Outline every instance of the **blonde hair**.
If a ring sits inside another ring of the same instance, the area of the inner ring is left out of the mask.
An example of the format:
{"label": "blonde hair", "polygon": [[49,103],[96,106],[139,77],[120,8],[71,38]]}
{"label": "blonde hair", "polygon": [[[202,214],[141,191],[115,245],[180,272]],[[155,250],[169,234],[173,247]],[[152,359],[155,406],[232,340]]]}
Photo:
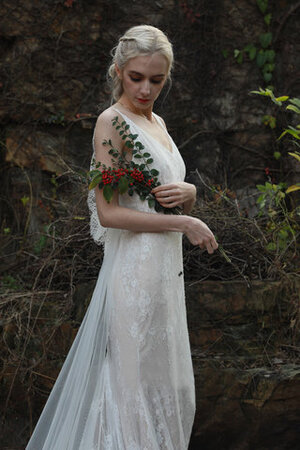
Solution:
{"label": "blonde hair", "polygon": [[166,58],[168,65],[168,70],[167,77],[170,81],[170,75],[173,65],[173,54],[172,45],[165,34],[157,28],[149,25],[140,25],[131,28],[120,38],[117,46],[113,48],[111,53],[113,58],[110,66],[108,70],[108,79],[111,86],[112,96],[113,100],[118,101],[123,92],[122,82],[117,75],[116,70],[116,64],[121,71],[130,59],[139,56],[150,55],[158,52]]}

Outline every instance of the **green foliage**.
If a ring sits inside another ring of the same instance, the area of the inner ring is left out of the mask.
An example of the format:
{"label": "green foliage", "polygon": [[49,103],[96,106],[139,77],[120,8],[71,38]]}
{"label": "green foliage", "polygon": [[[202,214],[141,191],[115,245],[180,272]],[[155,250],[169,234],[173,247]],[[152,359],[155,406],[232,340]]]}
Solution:
{"label": "green foliage", "polygon": [[[272,89],[267,88],[265,89],[259,88],[259,91],[250,91],[252,93],[268,97],[278,106],[282,106],[283,102],[288,102],[286,109],[287,111],[291,111],[300,116],[300,99],[296,98],[289,98],[289,96],[283,96],[275,97],[274,93],[273,93]],[[279,140],[288,135],[294,139],[292,140],[293,144],[299,147],[300,133],[300,123],[295,126],[288,125],[283,131],[278,138]],[[263,120],[265,124],[264,118],[271,117],[273,116],[264,116]],[[293,154],[290,155],[297,159],[299,158]],[[275,124],[274,129],[276,125],[276,121],[271,124]],[[266,124],[270,125],[272,129],[272,127],[269,122]]]}
{"label": "green foliage", "polygon": [[[265,216],[267,219],[266,223],[267,243],[266,247],[268,251],[277,252],[278,256],[292,247],[298,252],[297,242],[299,234],[299,226],[300,208],[298,204],[290,210],[286,201],[287,194],[300,190],[300,182],[287,187],[286,183],[279,182],[275,184],[269,181],[262,185],[256,185],[260,194],[257,200],[259,208],[259,216]],[[275,104],[280,107],[287,103],[286,110],[300,115],[300,100],[296,98],[289,99],[289,96],[282,96],[276,97],[271,89],[265,89],[259,88],[259,91],[252,91],[252,93],[267,97]],[[300,138],[300,124],[295,127],[289,126],[279,135],[278,141],[287,135],[292,137],[292,143],[299,147],[298,141]],[[272,129],[276,127],[276,119],[272,116],[264,116],[263,119],[264,124],[270,126]],[[300,153],[296,151],[294,152],[288,152],[288,155],[300,162]],[[275,159],[282,158],[282,153],[275,150],[274,155]]]}
{"label": "green foliage", "polygon": [[294,244],[296,249],[296,237],[299,232],[299,227],[297,224],[297,216],[300,217],[300,208],[298,208],[294,211],[288,211],[285,202],[286,192],[285,194],[286,185],[285,183],[273,184],[267,181],[264,185],[256,185],[261,194],[256,201],[259,207],[259,216],[266,215],[267,219],[266,228],[267,242],[266,246],[267,250],[274,251],[278,253],[285,251]]}
{"label": "green foliage", "polygon": [[265,13],[268,7],[268,0],[256,0],[257,5],[262,14],[266,14]]}
{"label": "green foliage", "polygon": [[26,207],[26,206],[30,199],[28,196],[23,196],[21,199],[21,201],[24,207]]}
{"label": "green foliage", "polygon": [[234,51],[234,57],[239,64],[243,63],[245,56],[247,56],[250,61],[255,61],[257,65],[261,71],[264,81],[268,84],[272,79],[273,75],[272,74],[275,68],[275,59],[276,55],[275,51],[271,48],[272,44],[273,37],[272,33],[269,29],[271,23],[272,13],[265,14],[267,10],[268,6],[268,0],[257,0],[257,5],[260,11],[264,16],[264,22],[268,29],[265,33],[261,33],[259,36],[259,41],[257,44],[251,43],[247,44],[242,50],[236,49]]}
{"label": "green foliage", "polygon": [[118,130],[119,134],[125,142],[125,146],[129,149],[132,156],[130,162],[126,159],[124,154],[114,147],[111,140],[104,140],[102,144],[110,146],[109,153],[111,156],[112,167],[108,167],[100,162],[93,162],[94,169],[88,173],[89,183],[89,189],[93,189],[97,186],[103,190],[103,195],[106,201],[110,203],[116,190],[122,195],[126,193],[131,196],[135,193],[139,196],[142,201],[147,200],[150,208],[154,207],[157,212],[162,212],[166,214],[178,214],[181,212],[180,208],[165,208],[157,201],[154,194],[151,193],[152,189],[160,185],[158,178],[159,171],[150,166],[154,161],[150,153],[147,152],[141,142],[137,141],[138,135],[130,133],[130,126],[124,121],[120,122],[117,116],[112,121],[113,126]]}
{"label": "green foliage", "polygon": [[46,123],[51,124],[56,124],[64,126],[66,125],[65,117],[65,113],[62,111],[50,116],[46,119],[45,120]]}
{"label": "green foliage", "polygon": [[270,115],[265,115],[262,117],[262,121],[264,125],[268,126],[272,129],[275,129],[276,127],[276,118],[274,116]]}

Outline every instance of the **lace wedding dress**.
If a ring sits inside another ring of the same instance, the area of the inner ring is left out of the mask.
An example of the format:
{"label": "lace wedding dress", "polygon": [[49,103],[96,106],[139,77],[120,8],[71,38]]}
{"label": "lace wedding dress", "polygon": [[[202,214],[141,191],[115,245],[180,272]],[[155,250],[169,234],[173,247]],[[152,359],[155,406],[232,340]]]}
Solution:
{"label": "lace wedding dress", "polygon": [[[90,304],[80,328],[28,445],[28,450],[186,450],[189,443],[195,410],[195,396],[194,379],[187,326],[184,290],[182,252],[182,234],[177,232],[138,233],[125,230],[101,228],[96,211],[94,195],[92,190],[89,195],[89,204],[91,211],[91,234],[97,242],[104,241],[104,259]],[[183,180],[185,175],[185,167],[177,147],[168,135],[172,147],[170,151],[139,127],[128,117],[116,110],[117,114],[130,125],[131,132],[139,135],[138,139],[149,151],[154,160],[153,166],[159,170],[159,178],[162,184]],[[123,206],[153,213],[155,209],[149,209],[147,202],[142,202],[137,195],[132,196],[120,195],[119,203]],[[159,117],[155,116],[162,126]]]}

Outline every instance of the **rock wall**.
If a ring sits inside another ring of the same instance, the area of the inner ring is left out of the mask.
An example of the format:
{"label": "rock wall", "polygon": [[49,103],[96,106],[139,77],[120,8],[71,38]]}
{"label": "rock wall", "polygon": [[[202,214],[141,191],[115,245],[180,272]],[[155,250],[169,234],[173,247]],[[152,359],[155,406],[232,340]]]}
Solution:
{"label": "rock wall", "polygon": [[[195,378],[197,406],[190,449],[221,450],[294,450],[298,449],[300,426],[300,374],[298,335],[294,320],[297,314],[295,299],[299,297],[299,281],[295,279],[292,286],[281,282],[253,282],[249,288],[244,282],[214,282],[208,281],[186,285],[188,323]],[[10,390],[11,382],[15,381],[10,400],[10,406],[1,438],[4,448],[16,449],[25,444],[28,438],[29,430],[37,420],[77,331],[76,324],[80,323],[87,305],[79,301],[74,305],[72,320],[63,320],[51,338],[46,359],[42,359],[40,353],[40,342],[36,336],[29,349],[33,371],[17,372],[14,364],[4,367],[0,376],[1,393],[0,398],[4,405]],[[51,319],[58,320],[50,301],[42,305],[39,327],[41,333]],[[16,345],[16,326],[5,327],[5,343],[14,352]],[[75,297],[81,299],[93,290],[92,283],[77,285]]]}
{"label": "rock wall", "polygon": [[[221,0],[213,2],[192,0],[151,2],[134,1],[132,10],[126,3],[102,0],[96,1],[62,0],[39,2],[31,0],[11,2],[4,0],[0,7],[2,22],[1,40],[2,54],[0,66],[2,97],[0,112],[0,122],[7,151],[1,157],[10,164],[59,174],[64,170],[60,157],[73,165],[87,168],[90,152],[91,129],[99,110],[103,110],[110,102],[105,82],[110,50],[124,30],[135,24],[150,23],[165,30],[174,44],[176,61],[172,89],[167,99],[161,99],[157,107],[164,117],[175,140],[182,150],[189,172],[197,167],[212,183],[225,183],[235,189],[251,186],[264,178],[263,167],[273,165],[275,177],[278,166],[272,158],[271,137],[269,131],[261,127],[261,116],[273,108],[256,97],[250,97],[249,92],[264,84],[260,70],[255,63],[245,56],[243,64],[237,63],[233,55],[235,49],[242,49],[249,43],[258,44],[259,37],[267,28],[255,0]],[[278,92],[297,96],[299,92],[299,38],[296,31],[299,9],[296,2],[282,1],[269,1],[269,11],[272,15],[271,29],[273,33],[276,56],[275,72],[272,81]]]}
{"label": "rock wall", "polygon": [[291,359],[291,353],[298,348],[292,345],[290,339],[292,334],[297,338],[297,330],[293,329],[293,296],[299,296],[299,283],[297,282],[292,290],[280,282],[253,282],[250,288],[244,282],[228,283],[203,282],[186,286],[188,315],[188,319],[196,385],[197,404],[191,449],[205,448],[206,450],[225,449],[235,450],[266,449],[297,449],[300,435],[300,366],[296,355]]}
{"label": "rock wall", "polygon": [[[171,92],[159,99],[155,110],[163,116],[186,161],[188,180],[199,184],[199,195],[203,197],[204,189],[194,171],[197,167],[204,182],[233,190],[240,196],[253,191],[256,183],[266,181],[264,168],[269,166],[274,182],[296,176],[297,168],[273,159],[273,153],[281,144],[276,143],[274,132],[261,124],[263,114],[275,114],[275,106],[248,93],[252,90],[265,85],[260,69],[246,54],[240,65],[234,57],[234,49],[243,49],[249,43],[258,44],[260,34],[268,30],[255,0],[172,0],[123,2],[115,0],[49,0],[41,2],[34,0],[3,0],[0,5],[1,24],[0,39],[1,48],[0,71],[1,194],[0,201],[1,245],[0,274],[12,273],[29,292],[13,298],[18,308],[27,296],[34,297],[37,312],[49,276],[56,287],[55,266],[67,261],[68,278],[59,279],[59,292],[47,295],[38,331],[43,330],[43,318],[60,321],[49,343],[49,359],[35,366],[44,348],[42,339],[31,340],[27,355],[34,372],[21,371],[15,348],[23,348],[24,311],[12,318],[12,323],[0,324],[3,342],[12,355],[11,364],[1,368],[1,402],[4,410],[10,397],[2,442],[12,450],[25,444],[30,429],[37,418],[72,340],[85,309],[86,293],[97,274],[100,256],[95,256],[94,267],[85,268],[85,253],[97,252],[86,244],[80,251],[78,243],[89,225],[85,201],[86,189],[75,182],[77,175],[89,167],[92,133],[97,114],[109,105],[110,97],[105,83],[110,50],[122,33],[133,24],[150,23],[166,31],[173,43],[176,61]],[[297,288],[290,294],[282,284],[257,283],[247,290],[243,283],[204,282],[187,287],[187,305],[197,392],[197,412],[191,448],[220,449],[297,449],[299,433],[299,361],[296,357],[299,348],[295,334],[298,316],[291,315],[289,299],[297,295]],[[298,31],[300,5],[299,1],[269,0],[268,10],[272,15],[271,28],[276,59],[273,81],[277,94],[300,95],[299,73],[300,43]],[[76,244],[43,255],[44,229],[60,235],[57,220],[68,215],[83,224],[74,231]],[[38,277],[45,281],[38,290],[36,283]],[[278,115],[278,127],[287,119]],[[71,262],[76,259],[83,262],[80,268]],[[42,269],[36,270],[36,261],[41,261]],[[25,247],[26,261],[19,256]],[[12,307],[14,302],[3,296],[4,300]],[[4,233],[11,233],[13,237],[7,241]],[[31,280],[31,271],[37,277]],[[78,206],[75,216],[73,205]],[[64,299],[60,305],[56,298]]]}

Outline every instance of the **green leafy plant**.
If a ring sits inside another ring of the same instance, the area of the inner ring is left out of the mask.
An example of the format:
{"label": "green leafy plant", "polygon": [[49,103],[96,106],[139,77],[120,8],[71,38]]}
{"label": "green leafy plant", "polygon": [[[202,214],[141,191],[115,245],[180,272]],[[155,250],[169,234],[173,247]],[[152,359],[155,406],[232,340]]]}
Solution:
{"label": "green leafy plant", "polygon": [[[259,91],[252,91],[250,92],[256,94],[270,98],[273,103],[280,107],[286,102],[287,103],[286,110],[291,111],[300,116],[300,98],[291,98],[285,95],[276,97],[271,89],[267,88],[265,89],[259,88]],[[279,141],[285,136],[291,137],[291,140],[294,146],[300,147],[300,123],[295,126],[288,125],[288,127],[283,130],[278,138]],[[286,189],[286,193],[293,192],[300,189],[300,182],[290,186]],[[291,156],[299,162],[300,162],[300,153],[297,151],[293,152],[287,152]],[[281,155],[279,152],[274,152],[275,159],[279,159]],[[275,129],[276,123],[276,118],[273,122]],[[263,120],[267,117],[274,117],[272,116],[264,116]]]}
{"label": "green leafy plant", "polygon": [[[118,149],[114,148],[111,140],[104,140],[103,144],[110,147],[109,153],[112,157],[112,161],[113,167],[108,167],[100,162],[92,162],[95,168],[88,173],[88,177],[90,180],[89,189],[93,189],[97,186],[102,189],[104,197],[108,203],[112,200],[114,191],[117,190],[122,195],[127,193],[131,196],[135,193],[139,196],[142,201],[147,201],[150,208],[154,208],[158,212],[163,212],[166,214],[178,214],[181,212],[180,208],[163,208],[156,199],[155,195],[151,193],[152,189],[161,184],[158,179],[159,171],[152,167],[153,159],[149,153],[145,149],[142,143],[137,141],[138,135],[130,133],[130,126],[124,121],[120,122],[117,116],[112,121],[113,126],[118,130],[120,135],[125,142],[125,146],[132,153],[132,158],[129,162],[122,153],[120,153]],[[141,163],[136,163],[137,159]]]}
{"label": "green leafy plant", "polygon": [[[294,244],[296,249],[297,236],[299,235],[299,227],[300,207],[298,206],[290,210],[287,206],[286,197],[287,195],[300,189],[300,182],[287,187],[287,184],[282,182],[275,184],[269,181],[262,185],[257,185],[260,194],[257,200],[259,208],[259,216],[267,216],[266,230],[268,237],[267,249],[273,251],[284,251]],[[265,89],[259,88],[259,91],[251,91],[255,94],[267,97],[275,104],[281,108],[285,103],[287,111],[291,111],[299,115],[300,113],[300,100],[296,98],[291,98],[287,95],[276,97],[271,89]],[[299,146],[300,132],[300,123],[296,127],[290,125],[282,131],[278,138],[279,141],[285,136],[291,137],[292,144]],[[287,152],[288,155],[300,162],[300,153],[296,151],[294,152]],[[272,116],[264,116],[263,120],[265,124],[271,126],[270,121]],[[275,150],[274,155],[275,159],[281,158],[281,153]],[[276,126],[276,119],[271,123]],[[269,168],[266,174],[269,175]]]}
{"label": "green leafy plant", "polygon": [[274,251],[280,251],[284,250],[294,242],[295,242],[296,230],[296,225],[294,221],[294,213],[287,210],[285,199],[286,195],[285,190],[286,186],[285,183],[274,184],[267,182],[263,185],[257,185],[257,189],[260,191],[260,195],[257,200],[257,203],[259,207],[259,216],[266,215],[268,219],[266,230],[268,238],[267,249]]}
{"label": "green leafy plant", "polygon": [[268,83],[271,81],[273,75],[272,74],[275,68],[275,60],[276,54],[272,46],[273,35],[269,28],[271,23],[272,13],[265,14],[267,10],[268,6],[268,0],[257,0],[256,2],[258,7],[264,18],[265,25],[268,27],[267,31],[259,35],[259,42],[255,43],[248,43],[242,50],[236,49],[234,51],[234,57],[239,64],[243,63],[245,56],[247,56],[251,62],[255,60],[256,64],[260,69],[265,82]]}

